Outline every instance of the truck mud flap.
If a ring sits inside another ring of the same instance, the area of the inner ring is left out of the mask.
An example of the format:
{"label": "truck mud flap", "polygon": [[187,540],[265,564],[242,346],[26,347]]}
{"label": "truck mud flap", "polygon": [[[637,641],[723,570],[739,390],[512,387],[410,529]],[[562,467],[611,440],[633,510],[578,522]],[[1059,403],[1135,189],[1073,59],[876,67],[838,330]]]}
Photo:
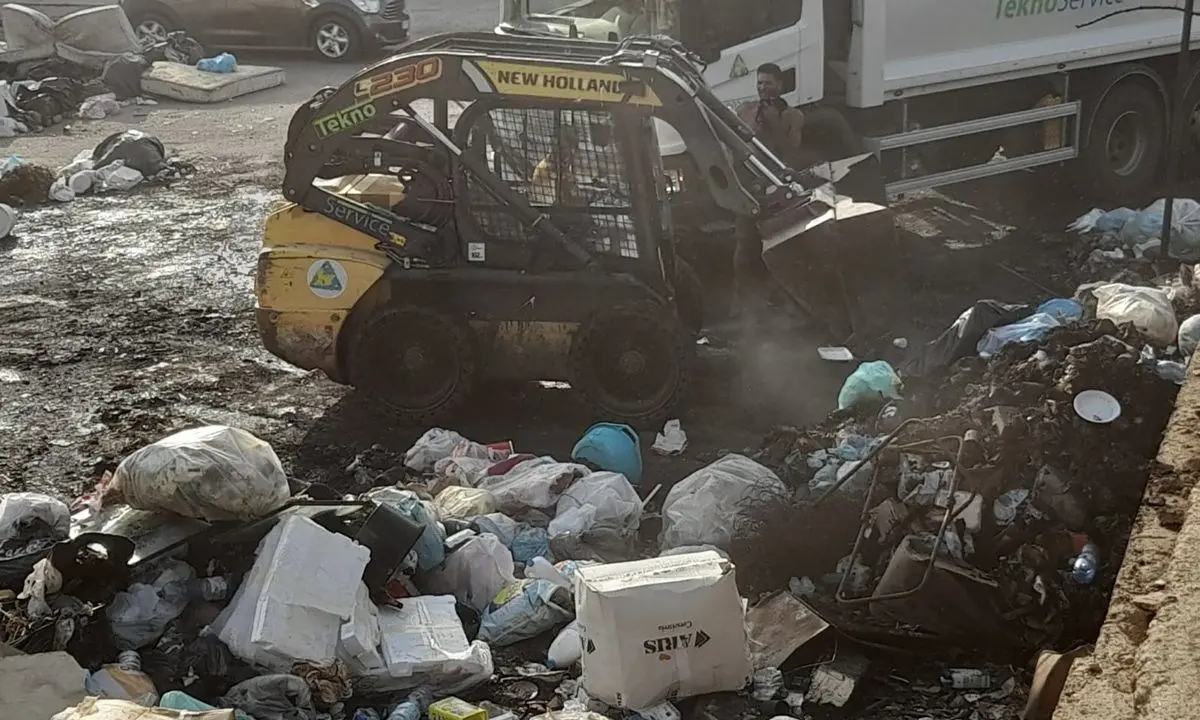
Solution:
{"label": "truck mud flap", "polygon": [[893,213],[887,203],[883,171],[875,156],[864,155],[817,166],[807,173],[827,183],[808,202],[772,215],[758,226],[763,239],[763,258],[766,268],[788,296],[816,321],[826,326],[834,342],[869,341],[887,333],[886,319],[907,310],[909,293],[905,256],[895,228]]}

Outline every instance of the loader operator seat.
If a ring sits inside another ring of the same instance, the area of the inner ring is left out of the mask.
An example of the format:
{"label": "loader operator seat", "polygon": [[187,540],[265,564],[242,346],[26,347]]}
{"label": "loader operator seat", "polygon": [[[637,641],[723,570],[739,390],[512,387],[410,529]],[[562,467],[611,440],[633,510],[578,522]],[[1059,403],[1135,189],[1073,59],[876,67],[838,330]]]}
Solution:
{"label": "loader operator seat", "polygon": [[633,35],[648,35],[650,31],[648,17],[643,0],[619,0],[618,4],[606,12],[602,18],[616,25],[618,38],[622,40]]}

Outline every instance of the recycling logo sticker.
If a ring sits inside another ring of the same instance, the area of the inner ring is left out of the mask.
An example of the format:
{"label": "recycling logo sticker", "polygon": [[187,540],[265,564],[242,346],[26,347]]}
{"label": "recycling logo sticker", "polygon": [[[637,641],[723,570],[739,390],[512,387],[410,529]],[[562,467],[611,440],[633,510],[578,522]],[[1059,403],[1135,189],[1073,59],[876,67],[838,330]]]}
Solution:
{"label": "recycling logo sticker", "polygon": [[307,279],[308,285],[313,294],[320,298],[329,299],[338,297],[344,293],[348,283],[348,278],[345,268],[338,262],[334,260],[317,260],[308,268]]}
{"label": "recycling logo sticker", "polygon": [[743,77],[749,74],[749,70],[744,60],[739,53],[734,60],[730,72],[730,79],[734,79]]}

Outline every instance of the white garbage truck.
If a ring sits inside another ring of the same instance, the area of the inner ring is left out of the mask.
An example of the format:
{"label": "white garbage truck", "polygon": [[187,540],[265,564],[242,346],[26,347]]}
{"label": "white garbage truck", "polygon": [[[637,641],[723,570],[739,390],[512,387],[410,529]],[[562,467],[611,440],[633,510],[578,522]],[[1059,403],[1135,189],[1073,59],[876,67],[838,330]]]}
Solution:
{"label": "white garbage truck", "polygon": [[[1151,189],[1164,167],[1184,0],[505,0],[499,32],[551,33],[595,40],[621,40],[625,34],[664,34],[679,40],[705,63],[704,75],[721,100],[733,106],[755,98],[757,66],[776,63],[787,75],[785,98],[808,115],[803,143],[819,146],[830,158],[865,151],[879,152],[890,193],[898,194],[1053,164],[1071,163],[1096,197],[1128,204]],[[669,127],[660,127],[660,143],[672,173],[684,184],[690,169],[684,144]],[[1193,65],[1185,101],[1193,111],[1200,102],[1200,81]],[[1200,37],[1199,21],[1192,41]]]}

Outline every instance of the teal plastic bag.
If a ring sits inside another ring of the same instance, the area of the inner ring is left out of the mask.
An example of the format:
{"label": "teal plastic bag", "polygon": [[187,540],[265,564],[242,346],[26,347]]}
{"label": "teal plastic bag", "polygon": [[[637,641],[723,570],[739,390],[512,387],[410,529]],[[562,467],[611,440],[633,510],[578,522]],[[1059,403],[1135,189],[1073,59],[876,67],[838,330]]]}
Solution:
{"label": "teal plastic bag", "polygon": [[885,361],[863,362],[845,381],[838,396],[838,406],[841,411],[858,405],[883,399],[888,400],[901,400],[902,381],[890,364]]}

